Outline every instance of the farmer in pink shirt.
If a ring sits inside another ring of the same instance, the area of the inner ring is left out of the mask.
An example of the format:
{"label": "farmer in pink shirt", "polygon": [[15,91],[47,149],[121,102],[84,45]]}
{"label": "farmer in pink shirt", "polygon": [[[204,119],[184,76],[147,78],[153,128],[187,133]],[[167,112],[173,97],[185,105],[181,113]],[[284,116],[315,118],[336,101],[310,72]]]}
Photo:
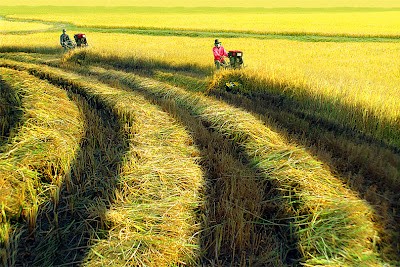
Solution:
{"label": "farmer in pink shirt", "polygon": [[221,66],[225,66],[226,64],[224,57],[227,57],[228,55],[227,51],[224,48],[221,44],[221,42],[217,39],[215,39],[213,50],[214,57],[214,61],[217,69],[220,69]]}

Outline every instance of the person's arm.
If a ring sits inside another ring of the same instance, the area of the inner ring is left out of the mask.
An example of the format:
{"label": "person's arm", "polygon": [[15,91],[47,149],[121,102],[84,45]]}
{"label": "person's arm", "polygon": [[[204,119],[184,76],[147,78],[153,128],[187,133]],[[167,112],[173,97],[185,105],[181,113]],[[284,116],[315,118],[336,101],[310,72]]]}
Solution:
{"label": "person's arm", "polygon": [[223,53],[224,56],[228,56],[228,52],[225,50],[226,49],[222,47]]}

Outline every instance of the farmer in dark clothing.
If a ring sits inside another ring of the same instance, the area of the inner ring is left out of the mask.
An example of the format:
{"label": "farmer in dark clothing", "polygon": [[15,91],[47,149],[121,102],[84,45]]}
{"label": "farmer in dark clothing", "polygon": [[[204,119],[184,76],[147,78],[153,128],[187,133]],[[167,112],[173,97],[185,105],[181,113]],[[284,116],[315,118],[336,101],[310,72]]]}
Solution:
{"label": "farmer in dark clothing", "polygon": [[68,34],[66,34],[66,30],[64,29],[63,28],[63,32],[61,36],[60,37],[60,43],[63,48],[64,48],[64,51],[68,51],[66,50],[70,49],[74,47],[74,45]]}

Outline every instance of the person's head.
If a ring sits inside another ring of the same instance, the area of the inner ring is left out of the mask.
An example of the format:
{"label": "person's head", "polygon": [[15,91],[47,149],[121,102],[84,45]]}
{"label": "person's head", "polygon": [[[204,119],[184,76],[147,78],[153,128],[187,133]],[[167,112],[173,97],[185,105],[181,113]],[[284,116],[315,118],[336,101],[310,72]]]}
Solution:
{"label": "person's head", "polygon": [[62,32],[65,33],[66,33],[66,29],[63,29]]}
{"label": "person's head", "polygon": [[221,42],[217,39],[216,38],[214,44],[216,47],[220,47],[221,46]]}

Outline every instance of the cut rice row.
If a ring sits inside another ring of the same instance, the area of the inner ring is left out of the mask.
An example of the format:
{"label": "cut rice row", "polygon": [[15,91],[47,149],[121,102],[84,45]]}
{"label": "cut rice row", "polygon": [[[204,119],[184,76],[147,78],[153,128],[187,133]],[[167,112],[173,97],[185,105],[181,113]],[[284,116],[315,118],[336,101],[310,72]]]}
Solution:
{"label": "cut rice row", "polygon": [[16,223],[21,218],[28,220],[28,228],[30,232],[34,231],[38,207],[49,200],[58,201],[58,193],[64,177],[68,174],[71,163],[74,159],[79,145],[83,130],[83,126],[77,106],[68,97],[66,92],[24,72],[0,68],[0,76],[4,83],[9,85],[5,88],[14,88],[18,93],[24,113],[19,124],[14,130],[0,156],[0,202],[1,208],[0,227],[1,261],[5,266],[14,264],[16,251],[12,251],[10,247],[16,245],[19,232],[15,229]]}
{"label": "cut rice row", "polygon": [[[263,179],[272,181],[275,187],[279,190],[293,221],[289,228],[293,238],[298,240],[298,249],[302,255],[302,263],[308,266],[322,265],[338,266],[351,266],[359,264],[374,266],[382,265],[381,261],[375,250],[375,245],[379,240],[372,218],[374,210],[347,188],[319,162],[314,159],[301,148],[289,145],[260,121],[250,114],[221,102],[201,95],[192,93],[132,74],[96,68],[90,73],[113,81],[117,80],[161,103],[173,101],[178,107],[185,109],[193,115],[198,117],[220,134],[232,140],[243,152],[252,165],[262,173]],[[26,69],[37,75],[55,80],[63,76],[62,72],[53,68],[39,68],[30,64],[3,63]],[[261,219],[258,223],[270,223]],[[287,218],[280,218],[284,222]]]}
{"label": "cut rice row", "polygon": [[[198,116],[213,129],[229,139],[242,149],[243,153],[255,168],[262,172],[263,178],[273,182],[274,186],[280,191],[281,195],[294,222],[290,227],[293,238],[298,240],[298,249],[302,255],[302,263],[307,266],[323,265],[338,266],[352,266],[360,264],[367,266],[378,266],[383,265],[375,246],[379,239],[373,219],[373,210],[366,202],[362,200],[319,162],[313,158],[302,148],[290,145],[256,118],[248,113],[211,98],[196,94],[149,79],[128,73],[98,68],[91,68],[90,74],[99,76],[106,80],[117,80],[157,101],[161,104],[168,101],[173,101],[178,107],[186,109],[194,116]],[[268,223],[261,219],[259,223]]]}
{"label": "cut rice row", "polygon": [[[29,70],[44,70],[42,78],[46,77],[50,80],[84,96],[100,108],[107,108],[118,117],[125,126],[129,141],[129,149],[126,154],[124,163],[121,167],[114,201],[100,221],[105,227],[110,229],[107,233],[107,239],[92,240],[95,244],[86,258],[84,264],[91,266],[117,265],[164,266],[177,265],[183,262],[189,263],[197,261],[199,246],[198,238],[195,234],[198,230],[195,220],[194,210],[199,204],[199,191],[202,187],[203,175],[199,166],[196,162],[199,153],[193,145],[193,141],[185,129],[165,113],[135,93],[116,89],[106,86],[94,81],[88,81],[83,77],[52,68],[41,67],[8,62],[6,65]],[[92,211],[96,214],[100,212]]]}

